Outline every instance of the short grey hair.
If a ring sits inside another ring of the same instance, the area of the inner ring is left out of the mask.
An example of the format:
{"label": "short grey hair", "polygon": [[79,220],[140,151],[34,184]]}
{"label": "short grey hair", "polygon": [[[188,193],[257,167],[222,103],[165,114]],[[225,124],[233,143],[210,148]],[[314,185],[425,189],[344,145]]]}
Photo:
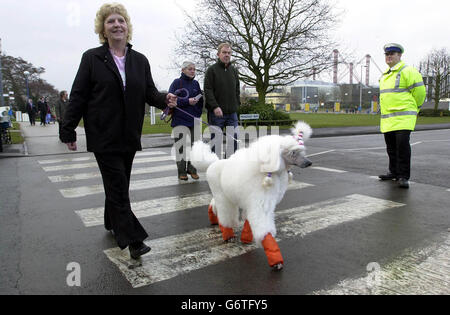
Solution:
{"label": "short grey hair", "polygon": [[182,70],[186,69],[187,68],[192,65],[195,67],[195,63],[194,63],[190,61],[184,61],[182,65]]}

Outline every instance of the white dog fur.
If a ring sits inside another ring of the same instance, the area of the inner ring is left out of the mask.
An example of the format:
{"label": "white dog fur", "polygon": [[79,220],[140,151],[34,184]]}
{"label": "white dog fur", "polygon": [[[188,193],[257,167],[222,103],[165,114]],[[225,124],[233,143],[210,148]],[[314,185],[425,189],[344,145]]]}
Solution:
{"label": "white dog fur", "polygon": [[292,135],[286,136],[271,135],[260,138],[247,148],[240,149],[226,160],[219,160],[216,154],[212,153],[208,144],[198,141],[194,143],[190,156],[192,164],[200,171],[206,171],[207,178],[213,197],[211,204],[220,224],[225,227],[234,228],[240,227],[239,218],[239,208],[242,208],[242,219],[249,221],[255,242],[260,243],[269,232],[275,238],[276,230],[274,216],[275,207],[282,199],[287,189],[290,176],[288,172],[289,167],[294,164],[300,166],[305,160],[305,148],[303,141],[308,139],[312,134],[312,130],[309,125],[303,122],[298,122],[292,130]]}

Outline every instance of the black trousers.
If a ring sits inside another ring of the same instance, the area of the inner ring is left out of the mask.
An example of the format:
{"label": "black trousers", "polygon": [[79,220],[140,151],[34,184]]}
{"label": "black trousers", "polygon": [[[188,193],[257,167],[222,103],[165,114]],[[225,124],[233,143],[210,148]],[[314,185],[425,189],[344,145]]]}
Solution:
{"label": "black trousers", "polygon": [[42,112],[41,110],[40,115],[41,125],[46,125],[46,112]]}
{"label": "black trousers", "polygon": [[[183,140],[184,136],[188,136],[190,137],[191,145],[192,146],[195,141],[196,141],[194,131],[194,127],[185,127],[188,128],[190,132],[190,136],[184,133],[175,134],[174,141],[174,143],[178,149],[174,151],[176,151],[176,162],[183,161],[181,160],[186,161],[188,160],[185,155],[184,153],[185,151],[185,147],[184,143],[187,143],[187,139]],[[179,142],[179,141],[183,141],[184,142]]]}
{"label": "black trousers", "polygon": [[148,234],[139,222],[132,211],[129,196],[129,188],[132,165],[134,157],[136,152],[117,152],[115,153],[94,153],[101,172],[106,197],[105,202],[104,224],[107,230],[113,230],[119,247],[123,249],[132,243],[144,241],[148,236]]}
{"label": "black trousers", "polygon": [[411,155],[410,138],[411,130],[401,130],[385,133],[384,135],[387,148],[387,152],[389,157],[389,170],[391,174],[395,175],[399,178],[403,178],[409,180],[410,178]]}
{"label": "black trousers", "polygon": [[29,115],[30,125],[35,125],[35,113],[28,113]]}

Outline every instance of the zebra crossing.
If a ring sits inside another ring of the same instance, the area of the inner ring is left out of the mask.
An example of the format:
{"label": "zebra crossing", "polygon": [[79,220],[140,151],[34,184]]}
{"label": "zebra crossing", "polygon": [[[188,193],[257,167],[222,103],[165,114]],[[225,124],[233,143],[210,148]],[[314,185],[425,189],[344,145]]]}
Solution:
{"label": "zebra crossing", "polygon": [[[130,259],[128,251],[117,248],[110,248],[103,251],[106,256],[121,272],[133,288],[139,288],[187,274],[254,251],[261,250],[258,244],[244,245],[237,242],[223,244],[219,228],[206,227],[179,234],[174,234],[146,242],[153,248],[150,254],[142,257],[138,262]],[[131,207],[137,218],[141,219],[201,207],[207,207],[212,197],[206,184],[191,193],[180,193],[175,189],[180,185],[200,185],[206,181],[203,173],[199,181],[179,182],[176,176],[176,168],[174,159],[168,152],[161,150],[151,150],[137,153],[134,161],[130,186],[130,191],[150,191],[156,188],[164,188],[172,192],[172,196],[157,196],[150,199],[133,200]],[[279,242],[303,236],[335,226],[362,219],[391,210],[401,209],[406,204],[373,197],[363,194],[354,193],[334,198],[324,196],[324,200],[310,204],[277,210],[276,214],[277,238]],[[99,195],[99,204],[103,201],[103,186],[100,173],[93,155],[88,155],[74,158],[42,159],[37,162],[45,173],[50,182],[63,198],[77,200],[90,196]],[[446,239],[443,245],[437,249],[424,248],[424,251],[436,253],[433,262],[424,263],[420,255],[407,255],[408,265],[415,268],[405,268],[405,279],[401,287],[385,281],[380,285],[385,289],[367,291],[367,278],[346,280],[327,290],[318,291],[313,294],[362,294],[366,293],[383,294],[387,292],[412,292],[408,282],[419,281],[423,288],[430,284],[432,276],[444,271],[450,271],[448,246],[450,241]],[[88,208],[72,209],[86,229],[103,225],[103,207],[96,204]],[[321,189],[314,184],[295,180],[289,186],[288,190],[301,194],[309,190]],[[315,172],[335,174],[334,176],[345,175],[347,171],[315,166],[310,169]],[[450,280],[448,276],[442,279],[439,288],[431,292],[450,293]],[[442,266],[437,271],[423,272],[423,268],[429,270],[432,263]],[[383,266],[384,276],[393,266]],[[165,173],[165,177],[153,177],[158,173]],[[418,280],[413,276],[420,274]]]}

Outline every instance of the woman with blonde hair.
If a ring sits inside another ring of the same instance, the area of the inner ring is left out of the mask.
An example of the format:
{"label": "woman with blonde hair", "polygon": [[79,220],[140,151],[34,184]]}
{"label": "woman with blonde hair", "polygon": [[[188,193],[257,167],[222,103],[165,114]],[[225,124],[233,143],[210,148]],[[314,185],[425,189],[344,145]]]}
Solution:
{"label": "woman with blonde hair", "polygon": [[133,49],[130,43],[132,36],[132,27],[128,13],[123,5],[116,3],[102,5],[97,13],[95,21],[95,31],[98,35],[102,46],[88,50],[83,55],[71,92],[61,131],[61,140],[72,150],[77,150],[75,129],[83,117],[87,143],[87,150],[94,153],[101,173],[106,197],[105,204],[104,224],[106,229],[112,232],[121,250],[129,247],[130,255],[134,260],[151,250],[143,241],[149,236],[130,209],[129,187],[132,164],[136,151],[142,150],[140,140],[144,118],[145,102],[163,110],[167,106],[176,107],[176,95],[159,93],[153,81],[148,60],[145,56]]}

